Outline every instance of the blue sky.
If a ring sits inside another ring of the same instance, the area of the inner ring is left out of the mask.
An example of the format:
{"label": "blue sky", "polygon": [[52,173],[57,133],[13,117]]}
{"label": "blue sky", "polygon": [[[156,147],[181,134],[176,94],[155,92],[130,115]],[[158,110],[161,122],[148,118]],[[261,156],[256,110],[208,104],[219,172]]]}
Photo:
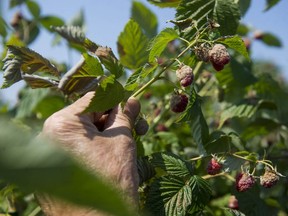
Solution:
{"label": "blue sky", "polygon": [[[67,21],[71,20],[82,8],[84,12],[86,23],[86,33],[87,37],[101,45],[106,45],[112,48],[116,53],[116,44],[117,38],[128,20],[130,16],[131,0],[111,0],[107,1],[103,0],[41,0],[40,3],[43,15],[56,15]],[[251,50],[252,58],[257,59],[262,59],[275,62],[283,73],[284,78],[288,81],[288,36],[287,23],[288,1],[284,0],[267,12],[263,12],[266,0],[253,0],[250,8],[242,21],[255,29],[276,34],[282,42],[284,48],[277,48],[264,46],[260,41],[255,41],[252,45]],[[40,36],[36,42],[31,45],[31,48],[48,58],[56,59],[59,61],[68,61],[72,64],[79,60],[80,54],[73,53],[69,57],[68,50],[62,46],[51,47],[52,36],[49,32],[42,31]],[[142,0],[157,16],[159,20],[159,30],[173,26],[166,21],[174,18],[174,9],[161,9],[152,5],[148,4],[146,0]],[[0,96],[11,104],[15,103],[18,90],[24,85],[21,82],[5,90],[0,90]],[[6,20],[10,20],[16,10],[8,10],[8,0],[3,0],[4,5],[2,12]],[[2,76],[0,81],[2,84]]]}

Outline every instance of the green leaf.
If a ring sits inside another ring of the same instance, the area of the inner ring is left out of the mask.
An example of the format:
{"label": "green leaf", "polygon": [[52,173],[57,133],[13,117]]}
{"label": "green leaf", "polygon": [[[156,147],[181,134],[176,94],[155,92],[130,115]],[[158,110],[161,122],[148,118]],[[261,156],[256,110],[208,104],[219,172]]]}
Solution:
{"label": "green leaf", "polygon": [[159,7],[177,7],[181,1],[182,0],[148,0],[149,3],[150,1],[150,3],[155,5]]}
{"label": "green leaf", "polygon": [[150,162],[149,163],[148,157],[139,157],[137,161],[137,168],[139,176],[139,184],[140,186],[145,182],[149,180],[156,175],[155,169],[154,168]]}
{"label": "green leaf", "polygon": [[225,208],[223,209],[224,211],[225,216],[245,216],[245,214],[244,214],[238,210],[233,209],[229,208]]}
{"label": "green leaf", "polygon": [[201,155],[207,155],[204,145],[209,139],[209,129],[207,123],[203,114],[200,102],[200,97],[196,93],[194,89],[193,92],[190,97],[189,103],[185,112],[183,116],[181,116],[180,120],[183,121],[187,121],[191,128],[192,135],[193,139],[197,145],[198,146],[198,150]]}
{"label": "green leaf", "polygon": [[153,215],[162,216],[170,215],[168,216],[179,215],[183,215],[183,216],[187,214],[192,201],[192,191],[190,185],[185,184],[184,180],[176,176],[163,176],[152,183],[148,194],[146,203],[146,207]]}
{"label": "green leaf", "polygon": [[35,114],[34,111],[35,108],[38,104],[42,100],[49,94],[49,89],[35,89],[25,88],[27,89],[23,89],[21,93],[23,97],[23,99],[19,102],[18,107],[16,114],[16,118],[25,118],[33,116]]}
{"label": "green leaf", "polygon": [[247,49],[244,42],[240,36],[236,35],[235,36],[227,37],[216,40],[226,45],[230,48],[233,49],[242,55],[248,60],[250,61],[249,52],[248,54]]}
{"label": "green leaf", "polygon": [[239,1],[238,1],[240,12],[241,10],[241,15],[244,16],[250,7],[251,3],[251,0],[241,0]]}
{"label": "green leaf", "polygon": [[88,54],[84,53],[82,57],[79,62],[64,75],[61,79],[59,83],[59,89],[63,91],[65,95],[77,94],[81,95],[86,93],[89,91],[95,90],[99,83],[101,78],[104,74],[103,68],[102,67],[100,63],[97,59],[98,58],[93,57]]}
{"label": "green leaf", "polygon": [[278,3],[281,1],[279,0],[266,0],[266,4],[265,11],[267,11],[273,7]]}
{"label": "green leaf", "polygon": [[231,145],[232,140],[230,136],[221,131],[213,131],[210,136],[209,141],[204,145],[206,150],[208,154],[214,154],[218,152],[225,152],[230,151]]}
{"label": "green leaf", "polygon": [[25,3],[26,0],[10,0],[9,3],[9,7],[10,9],[22,4]]}
{"label": "green leaf", "polygon": [[112,48],[99,46],[96,51],[95,54],[100,60],[101,62],[110,73],[114,75],[116,79],[120,77],[124,74],[124,68],[116,57],[111,49]]}
{"label": "green leaf", "polygon": [[133,1],[132,8],[132,16],[131,14],[132,19],[136,21],[142,28],[143,29],[145,34],[150,38],[154,37],[157,33],[158,22],[157,19],[156,15],[142,3],[141,2]]}
{"label": "green leaf", "polygon": [[[213,18],[213,12],[215,5],[215,0],[209,0],[205,1],[201,0],[196,0],[192,1],[190,0],[182,0],[178,7],[177,8],[176,17],[176,21],[181,22],[185,23],[184,24],[179,26],[182,33],[182,35],[185,39],[190,40],[193,38],[196,33],[198,29],[202,29],[207,23],[207,17],[211,19]],[[197,29],[195,27],[194,25],[197,25]]]}
{"label": "green leaf", "polygon": [[104,112],[118,105],[123,99],[125,95],[124,94],[124,89],[122,85],[117,81],[115,80],[113,84],[110,83],[109,82],[104,90],[102,86],[101,85],[97,87],[96,92],[85,112]]}
{"label": "green leaf", "polygon": [[173,29],[171,28],[167,28],[163,30],[155,37],[150,45],[149,62],[155,62],[155,58],[159,57],[167,46],[168,43],[178,38],[179,36],[177,32]]}
{"label": "green leaf", "polygon": [[148,56],[147,47],[148,43],[148,39],[147,38],[143,33],[139,25],[135,21],[131,20],[126,24],[126,25],[124,29],[120,34],[118,38],[117,46],[118,48],[118,52],[120,56],[120,62],[126,67],[130,69],[136,69],[143,65],[147,60]]}
{"label": "green leaf", "polygon": [[122,200],[120,193],[117,189],[103,181],[103,178],[91,174],[65,154],[62,150],[46,140],[36,139],[29,134],[24,132],[18,127],[13,126],[6,121],[2,119],[0,123],[1,128],[0,133],[0,166],[1,178],[18,185],[24,191],[30,193],[37,191],[47,193],[77,204],[99,209],[113,215],[137,215],[129,210],[126,203]]}
{"label": "green leaf", "polygon": [[55,16],[41,16],[39,19],[39,21],[46,30],[51,31],[51,26],[62,26],[66,23],[60,18]]}
{"label": "green leaf", "polygon": [[4,78],[4,82],[1,88],[6,88],[17,82],[22,79],[22,73],[25,74],[25,73],[32,74],[36,72],[46,72],[50,73],[54,75],[58,75],[59,73],[56,67],[50,63],[50,61],[43,57],[39,54],[29,48],[13,46],[14,45],[7,45],[8,49],[6,56],[3,60],[4,64],[3,68],[4,72],[3,76]]}
{"label": "green leaf", "polygon": [[226,156],[223,164],[223,168],[221,168],[227,172],[231,172],[236,170],[237,171],[241,169],[241,166],[245,164],[246,162],[246,160],[232,156],[228,156],[230,155]]}
{"label": "green leaf", "polygon": [[4,19],[0,16],[0,34],[4,39],[7,35],[7,25]]}
{"label": "green leaf", "polygon": [[151,156],[150,160],[149,160],[154,167],[158,167],[166,171],[168,173],[167,174],[176,176],[181,177],[186,177],[192,175],[193,171],[193,169],[192,164],[182,159],[178,156],[172,153],[162,153],[158,152],[160,153],[156,153]]}
{"label": "green leaf", "polygon": [[263,34],[261,38],[261,41],[267,45],[270,46],[278,47],[282,47],[282,43],[281,42],[274,34],[270,33],[266,33],[268,32],[264,33]]}
{"label": "green leaf", "polygon": [[214,16],[216,20],[220,25],[220,27],[218,28],[222,36],[228,35],[232,35],[236,33],[239,23],[240,18],[241,18],[240,14],[239,5],[233,0],[217,0],[217,4],[215,4],[215,9]]}
{"label": "green leaf", "polygon": [[246,140],[252,139],[253,138],[257,136],[260,136],[269,134],[275,130],[281,127],[281,125],[280,123],[275,121],[276,120],[262,118],[258,118],[254,121],[253,121],[247,125],[241,135],[242,138]]}
{"label": "green leaf", "polygon": [[225,122],[227,120],[231,118],[236,118],[234,117],[243,118],[251,118],[256,112],[257,111],[261,109],[277,109],[277,108],[274,103],[269,102],[264,100],[260,100],[256,105],[252,105],[244,103],[242,104],[237,105],[233,105],[228,108],[225,109],[221,114],[218,128],[221,128]]}
{"label": "green leaf", "polygon": [[140,83],[138,82],[139,80],[139,78],[143,69],[143,67],[141,67],[139,68],[133,72],[127,80],[125,85],[125,89],[128,91],[133,91],[138,87]]}
{"label": "green leaf", "polygon": [[212,194],[212,189],[210,185],[206,180],[199,176],[195,175],[191,177],[187,184],[191,187],[192,191],[192,208],[195,210],[200,210],[204,208],[208,203]]}
{"label": "green leaf", "polygon": [[33,16],[34,18],[38,18],[39,17],[41,12],[41,8],[39,6],[35,1],[31,0],[27,1],[26,0],[26,4],[30,12]]}
{"label": "green leaf", "polygon": [[77,26],[63,26],[59,27],[51,26],[52,30],[57,32],[59,34],[69,42],[77,45],[84,49],[85,49],[93,53],[94,52],[97,50],[98,47],[99,46],[87,38],[86,37],[81,27]]}

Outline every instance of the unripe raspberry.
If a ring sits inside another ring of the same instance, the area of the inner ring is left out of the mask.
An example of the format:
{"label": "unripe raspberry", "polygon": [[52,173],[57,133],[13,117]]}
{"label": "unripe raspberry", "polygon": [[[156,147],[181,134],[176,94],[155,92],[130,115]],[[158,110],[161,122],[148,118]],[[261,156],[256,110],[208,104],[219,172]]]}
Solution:
{"label": "unripe raspberry", "polygon": [[207,168],[207,173],[211,175],[215,175],[219,173],[220,173],[222,166],[222,164],[218,162],[216,158],[212,158],[209,162]]}
{"label": "unripe raspberry", "polygon": [[136,123],[134,127],[134,131],[135,129],[136,134],[141,136],[146,134],[149,128],[149,125],[147,121],[143,118],[139,118],[139,119]]}
{"label": "unripe raspberry", "polygon": [[237,191],[242,192],[243,192],[249,189],[254,185],[255,181],[254,177],[251,175],[247,173],[239,173],[236,177],[236,187]]}
{"label": "unripe raspberry", "polygon": [[186,87],[192,84],[194,79],[194,76],[192,68],[186,65],[183,66],[176,70],[176,75],[177,77],[180,82],[181,86]]}
{"label": "unripe raspberry", "polygon": [[188,104],[188,97],[184,94],[175,94],[171,97],[170,102],[170,107],[172,111],[178,113],[183,112],[186,108]]}
{"label": "unripe raspberry", "polygon": [[209,52],[209,58],[214,68],[218,71],[223,69],[224,67],[224,65],[228,64],[230,61],[230,56],[225,46],[221,44],[215,44],[211,50]]}
{"label": "unripe raspberry", "polygon": [[237,199],[233,194],[231,197],[230,195],[228,206],[229,208],[237,210],[239,209],[239,204]]}
{"label": "unripe raspberry", "polygon": [[266,169],[264,174],[261,176],[260,177],[260,183],[263,187],[268,188],[270,188],[276,184],[279,180],[279,175],[275,171],[270,169]]}

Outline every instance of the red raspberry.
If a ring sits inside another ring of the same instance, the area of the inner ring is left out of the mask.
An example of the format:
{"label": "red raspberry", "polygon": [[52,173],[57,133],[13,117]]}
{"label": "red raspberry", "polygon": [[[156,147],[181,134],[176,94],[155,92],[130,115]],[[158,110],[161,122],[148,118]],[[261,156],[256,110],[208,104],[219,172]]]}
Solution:
{"label": "red raspberry", "polygon": [[172,111],[178,113],[183,112],[186,108],[188,104],[188,97],[184,94],[174,94],[171,98],[170,103],[170,107]]}
{"label": "red raspberry", "polygon": [[194,76],[192,68],[186,65],[185,65],[181,67],[177,70],[176,71],[176,75],[178,79],[180,82],[181,86],[186,87],[192,84],[194,79]]}
{"label": "red raspberry", "polygon": [[230,195],[228,206],[229,208],[237,210],[239,209],[239,204],[237,199],[233,194],[231,197]]}
{"label": "red raspberry", "polygon": [[224,65],[228,64],[230,61],[230,56],[225,46],[221,44],[215,44],[211,50],[209,52],[209,58],[214,68],[218,71],[223,69],[224,67]]}
{"label": "red raspberry", "polygon": [[251,175],[247,173],[239,173],[236,177],[236,187],[237,191],[242,192],[243,192],[249,189],[254,185],[255,181],[254,177]]}
{"label": "red raspberry", "polygon": [[215,175],[219,173],[220,173],[222,166],[222,164],[217,161],[216,158],[212,158],[209,162],[207,168],[207,173],[211,175]]}
{"label": "red raspberry", "polygon": [[161,132],[168,131],[168,129],[165,125],[160,123],[160,124],[157,125],[155,129],[157,132]]}
{"label": "red raspberry", "polygon": [[275,171],[270,169],[266,169],[264,174],[261,176],[260,177],[260,183],[263,187],[268,188],[270,188],[276,184],[279,180],[279,175]]}
{"label": "red raspberry", "polygon": [[254,39],[258,40],[262,40],[264,36],[264,33],[260,31],[255,31],[253,37],[254,35]]}
{"label": "red raspberry", "polygon": [[145,135],[147,132],[149,128],[149,124],[148,123],[144,118],[140,118],[136,123],[134,127],[136,134],[142,136],[140,135]]}

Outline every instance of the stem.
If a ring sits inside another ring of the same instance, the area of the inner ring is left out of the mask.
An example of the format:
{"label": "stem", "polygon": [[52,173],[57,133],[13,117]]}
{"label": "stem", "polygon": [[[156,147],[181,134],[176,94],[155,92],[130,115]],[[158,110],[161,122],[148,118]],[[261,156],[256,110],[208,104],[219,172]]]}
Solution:
{"label": "stem", "polygon": [[192,46],[196,44],[198,37],[190,43],[181,53],[166,66],[161,70],[155,76],[133,94],[131,97],[136,97],[140,94],[148,87],[158,80],[161,75],[170,67],[174,64],[174,62],[178,60],[178,58],[182,57]]}

